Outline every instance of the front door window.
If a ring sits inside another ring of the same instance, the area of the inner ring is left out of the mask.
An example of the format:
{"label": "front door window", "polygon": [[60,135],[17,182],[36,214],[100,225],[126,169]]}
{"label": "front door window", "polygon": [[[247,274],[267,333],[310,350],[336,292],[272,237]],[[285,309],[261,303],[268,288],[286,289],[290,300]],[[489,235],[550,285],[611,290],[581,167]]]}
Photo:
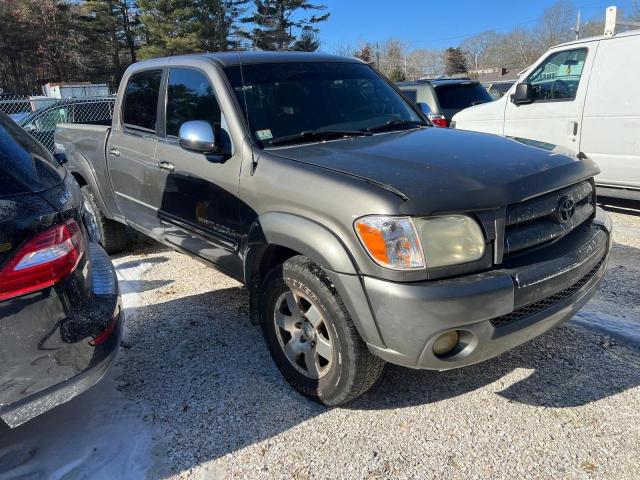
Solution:
{"label": "front door window", "polygon": [[553,101],[570,101],[575,99],[587,55],[587,49],[582,49],[568,50],[554,53],[545,59],[529,76],[527,81],[533,85],[534,100]]}

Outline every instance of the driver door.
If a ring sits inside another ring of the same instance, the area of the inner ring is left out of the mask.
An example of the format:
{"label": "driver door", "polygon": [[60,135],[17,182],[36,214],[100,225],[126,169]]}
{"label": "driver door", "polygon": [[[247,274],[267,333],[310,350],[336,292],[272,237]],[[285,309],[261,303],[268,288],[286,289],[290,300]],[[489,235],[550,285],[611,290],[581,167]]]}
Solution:
{"label": "driver door", "polygon": [[597,42],[560,50],[556,50],[549,54],[532,69],[527,77],[521,81],[531,83],[534,91],[534,100],[531,104],[516,105],[508,98],[505,113],[504,136],[535,140],[561,146],[577,154],[580,143],[582,113],[588,84],[588,78],[595,53]]}

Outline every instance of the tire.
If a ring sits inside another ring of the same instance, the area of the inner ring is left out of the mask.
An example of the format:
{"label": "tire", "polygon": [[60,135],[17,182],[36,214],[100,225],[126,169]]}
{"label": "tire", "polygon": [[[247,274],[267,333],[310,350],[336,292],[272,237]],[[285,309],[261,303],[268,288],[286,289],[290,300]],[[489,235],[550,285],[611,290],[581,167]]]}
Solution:
{"label": "tire", "polygon": [[85,200],[89,205],[93,211],[94,217],[98,231],[99,241],[107,253],[112,254],[117,253],[125,249],[128,242],[127,229],[126,225],[120,223],[106,218],[95,201],[95,197],[89,186],[83,186],[81,190]]}
{"label": "tire", "polygon": [[371,354],[357,331],[341,299],[324,271],[305,256],[294,256],[270,271],[266,276],[261,286],[260,298],[262,331],[272,357],[283,376],[297,390],[305,396],[329,406],[335,406],[349,402],[363,394],[373,386],[382,374],[385,362]]}

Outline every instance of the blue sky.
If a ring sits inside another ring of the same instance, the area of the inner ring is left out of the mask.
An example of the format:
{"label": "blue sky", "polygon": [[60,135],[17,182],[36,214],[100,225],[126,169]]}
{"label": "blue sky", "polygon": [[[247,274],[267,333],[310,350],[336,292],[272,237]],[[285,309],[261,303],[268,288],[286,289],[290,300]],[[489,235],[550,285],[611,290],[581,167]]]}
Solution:
{"label": "blue sky", "polygon": [[[364,40],[375,41],[383,41],[391,37],[400,39],[408,43],[411,48],[422,48],[439,49],[457,45],[467,36],[489,30],[508,31],[516,25],[531,26],[555,0],[538,0],[534,2],[518,0],[452,0],[316,0],[327,6],[332,15],[328,21],[320,25],[321,31],[322,51],[332,51],[338,44],[356,44]],[[614,0],[575,0],[574,5],[582,11],[582,17],[590,18],[596,15],[603,19],[606,6],[611,5],[624,6],[630,4],[631,0],[618,1]]]}

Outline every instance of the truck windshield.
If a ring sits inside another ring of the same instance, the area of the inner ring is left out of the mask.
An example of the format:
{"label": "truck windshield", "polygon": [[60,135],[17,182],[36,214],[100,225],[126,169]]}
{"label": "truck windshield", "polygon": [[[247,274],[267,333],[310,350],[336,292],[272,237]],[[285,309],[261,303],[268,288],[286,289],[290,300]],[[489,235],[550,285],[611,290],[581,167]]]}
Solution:
{"label": "truck windshield", "polygon": [[317,141],[323,132],[345,132],[345,137],[360,132],[400,130],[427,124],[409,103],[369,66],[357,63],[302,62],[296,63],[257,64],[227,67],[225,71],[256,139],[266,146],[283,145],[287,143]]}

